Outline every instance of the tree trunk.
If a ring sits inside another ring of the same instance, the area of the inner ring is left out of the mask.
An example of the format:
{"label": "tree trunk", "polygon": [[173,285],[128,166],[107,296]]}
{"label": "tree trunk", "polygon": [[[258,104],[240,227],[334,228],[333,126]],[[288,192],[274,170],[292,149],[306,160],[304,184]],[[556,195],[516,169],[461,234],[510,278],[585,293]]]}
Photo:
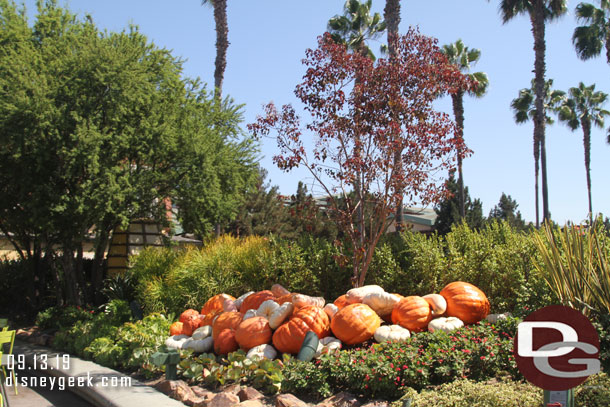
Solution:
{"label": "tree trunk", "polygon": [[213,8],[217,39],[216,40],[216,54],[214,78],[215,82],[215,94],[217,99],[221,99],[224,74],[226,67],[226,60],[227,50],[229,45],[228,36],[227,9],[227,0],[212,0]]}
{"label": "tree trunk", "polygon": [[544,0],[535,0],[535,8],[533,12],[533,25],[532,29],[534,38],[535,66],[535,105],[534,128],[534,137],[538,139],[540,144],[541,159],[542,179],[543,221],[549,221],[548,186],[545,141],[545,112],[544,99],[545,93],[544,89],[545,81],[545,27],[544,4]]}
{"label": "tree trunk", "polygon": [[[386,4],[384,10],[384,17],[387,27],[387,31],[388,49],[390,61],[396,60],[398,49],[398,31],[401,18],[400,11],[400,0],[386,0]],[[405,192],[401,189],[396,191],[399,197],[396,210],[395,219],[395,226],[396,232],[401,232],[403,228],[404,217],[403,196]],[[402,168],[403,163],[401,151],[396,151],[394,158],[394,168]]]}
{"label": "tree trunk", "polygon": [[97,232],[95,247],[94,257],[91,274],[92,285],[94,302],[98,305],[103,303],[103,296],[101,292],[104,276],[104,268],[103,264],[105,251],[109,241],[111,231],[115,228],[107,227],[101,227]]}
{"label": "tree trunk", "polygon": [[[460,91],[452,95],[453,108],[457,129],[456,138],[460,144],[463,143],[464,114],[463,101],[464,91]],[[457,156],[458,178],[459,209],[461,219],[465,220],[465,196],[463,174],[462,164],[463,162],[462,151],[461,147],[458,147]]]}
{"label": "tree trunk", "polygon": [[80,306],[82,303],[79,291],[78,282],[76,277],[73,245],[69,242],[64,242],[62,249],[63,250],[62,257],[62,262],[64,283],[66,294],[66,301],[68,304]]}
{"label": "tree trunk", "polygon": [[591,123],[585,120],[581,120],[581,125],[583,129],[583,136],[584,154],[585,160],[586,178],[588,195],[589,213],[589,218],[592,222],[593,217],[592,202],[591,184],[590,169],[590,159],[591,141],[590,139]]}
{"label": "tree trunk", "polygon": [[536,228],[540,228],[539,213],[539,172],[540,150],[540,144],[538,139],[534,136],[534,147],[535,169],[535,202],[536,224]]}

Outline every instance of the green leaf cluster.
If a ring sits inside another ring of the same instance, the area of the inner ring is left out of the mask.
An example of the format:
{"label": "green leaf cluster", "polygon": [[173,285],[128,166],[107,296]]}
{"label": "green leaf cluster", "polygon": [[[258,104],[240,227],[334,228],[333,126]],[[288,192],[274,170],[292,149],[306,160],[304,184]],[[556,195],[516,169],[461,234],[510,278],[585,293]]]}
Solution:
{"label": "green leaf cluster", "polygon": [[203,354],[182,359],[179,365],[179,371],[183,377],[194,383],[202,383],[213,388],[233,383],[252,386],[268,394],[276,394],[280,389],[283,378],[282,370],[283,366],[282,362],[278,360],[270,360],[256,356],[251,359],[247,358],[243,350],[230,353],[225,357],[218,357],[213,354]]}

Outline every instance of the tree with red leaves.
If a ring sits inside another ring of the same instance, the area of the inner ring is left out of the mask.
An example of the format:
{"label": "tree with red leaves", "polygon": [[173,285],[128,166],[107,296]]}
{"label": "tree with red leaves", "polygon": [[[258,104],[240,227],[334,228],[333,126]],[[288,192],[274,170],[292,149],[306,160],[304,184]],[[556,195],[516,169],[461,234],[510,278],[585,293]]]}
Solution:
{"label": "tree with red leaves", "polygon": [[[312,119],[303,126],[293,106],[285,105],[279,112],[272,102],[265,106],[265,115],[247,127],[257,137],[275,136],[280,153],[273,158],[278,168],[287,171],[302,165],[310,171],[317,185],[328,196],[329,207],[351,244],[354,286],[362,286],[377,243],[391,222],[391,215],[402,198],[399,191],[404,191],[406,202],[426,205],[438,201],[444,194],[443,181],[438,177],[454,167],[456,151],[468,151],[455,136],[456,128],[449,115],[435,110],[431,103],[440,96],[469,86],[468,79],[449,63],[438,47],[436,40],[422,35],[415,29],[410,29],[408,33],[398,39],[396,59],[391,63],[386,59],[372,60],[357,53],[350,53],[344,45],[336,44],[327,33],[320,38],[317,50],[307,50],[303,63],[308,67],[302,83],[296,87],[295,93]],[[395,154],[402,156],[400,167],[395,165]],[[354,226],[360,223],[368,225],[361,232]],[[315,143],[310,147],[304,140],[311,136]]]}

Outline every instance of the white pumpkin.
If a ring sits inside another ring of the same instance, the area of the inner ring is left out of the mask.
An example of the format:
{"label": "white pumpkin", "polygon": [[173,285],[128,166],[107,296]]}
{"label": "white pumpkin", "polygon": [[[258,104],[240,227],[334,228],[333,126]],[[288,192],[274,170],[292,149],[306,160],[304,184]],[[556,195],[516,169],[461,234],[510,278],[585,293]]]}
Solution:
{"label": "white pumpkin", "polygon": [[432,316],[435,317],[443,315],[446,311],[447,307],[447,303],[445,298],[439,294],[429,294],[422,297],[429,303],[432,310]]}
{"label": "white pumpkin", "polygon": [[292,303],[293,303],[296,309],[306,306],[311,305],[321,308],[323,308],[326,302],[323,297],[312,297],[307,295],[301,294],[295,294],[292,299]]}
{"label": "white pumpkin", "polygon": [[253,309],[250,309],[246,311],[243,317],[242,321],[253,317],[257,316],[257,310]]}
{"label": "white pumpkin", "polygon": [[411,337],[409,330],[399,325],[383,325],[376,330],[374,334],[374,339],[379,343],[394,341],[399,342],[404,342]]}
{"label": "white pumpkin", "polygon": [[507,319],[509,317],[513,315],[510,313],[503,313],[501,314],[488,314],[485,319],[489,322],[491,323],[495,323],[501,320]]}
{"label": "white pumpkin", "polygon": [[433,332],[438,330],[446,332],[450,332],[454,330],[458,329],[464,326],[464,322],[456,317],[442,317],[431,320],[428,325],[428,331]]}
{"label": "white pumpkin", "polygon": [[185,341],[191,339],[189,336],[181,334],[182,335],[177,335],[171,336],[166,339],[165,344],[168,348],[178,349],[182,349],[182,346]]}
{"label": "white pumpkin", "polygon": [[348,304],[357,303],[361,303],[364,297],[368,294],[376,292],[382,293],[386,291],[383,288],[377,285],[366,285],[366,286],[355,288],[348,290],[345,297]]}
{"label": "white pumpkin", "polygon": [[399,302],[400,298],[396,295],[385,292],[375,292],[367,294],[363,297],[362,303],[367,305],[371,308],[380,316],[385,316],[392,313],[395,304]]}
{"label": "white pumpkin", "polygon": [[339,310],[337,306],[332,303],[329,303],[324,306],[324,310],[331,320],[338,311]]}
{"label": "white pumpkin", "polygon": [[250,291],[246,293],[237,298],[234,302],[235,307],[236,305],[237,310],[240,310],[241,305],[245,299],[246,298],[251,295],[255,293],[254,291]]}
{"label": "white pumpkin", "polygon": [[248,351],[246,356],[249,360],[256,356],[260,358],[264,358],[272,360],[276,358],[278,353],[276,349],[272,345],[266,344],[262,344],[264,345],[259,345],[252,348]]}
{"label": "white pumpkin", "polygon": [[281,285],[279,284],[275,284],[271,287],[271,291],[275,297],[282,297],[282,296],[290,294],[290,291],[289,291]]}
{"label": "white pumpkin", "polygon": [[259,307],[256,311],[256,316],[260,316],[264,317],[268,319],[273,313],[273,312],[279,308],[279,304],[276,302],[272,300],[265,300]]}
{"label": "white pumpkin", "polygon": [[188,339],[182,343],[181,349],[191,349],[197,353],[203,353],[211,351],[213,346],[213,337],[207,337],[200,340],[195,340],[191,338]]}
{"label": "white pumpkin", "polygon": [[331,353],[336,350],[341,349],[342,345],[340,340],[332,336],[328,336],[319,340],[318,346],[315,354],[313,358],[319,358],[323,354]]}
{"label": "white pumpkin", "polygon": [[281,305],[270,315],[268,319],[269,323],[271,329],[275,329],[279,327],[292,313],[294,309],[294,305],[290,302],[286,302]]}
{"label": "white pumpkin", "polygon": [[193,333],[191,337],[194,340],[201,340],[206,338],[212,335],[212,326],[207,325],[209,326],[203,326],[196,329]]}

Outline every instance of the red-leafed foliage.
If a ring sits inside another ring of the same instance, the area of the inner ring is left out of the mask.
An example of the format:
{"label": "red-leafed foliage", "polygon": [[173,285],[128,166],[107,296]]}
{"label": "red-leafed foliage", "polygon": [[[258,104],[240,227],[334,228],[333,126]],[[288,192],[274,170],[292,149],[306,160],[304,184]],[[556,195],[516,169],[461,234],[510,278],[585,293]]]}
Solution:
{"label": "red-leafed foliage", "polygon": [[[468,151],[455,134],[455,124],[447,114],[434,110],[433,101],[443,94],[472,86],[466,77],[447,61],[438,48],[436,40],[422,35],[415,29],[410,29],[407,34],[399,38],[397,60],[379,59],[375,62],[357,53],[349,53],[345,46],[334,43],[328,34],[320,37],[318,49],[307,51],[303,62],[308,68],[302,83],[296,87],[295,94],[303,103],[311,118],[304,126],[292,106],[286,104],[279,112],[272,103],[265,106],[265,115],[248,127],[256,137],[275,136],[280,153],[273,158],[279,168],[288,171],[299,166],[305,166],[329,198],[330,208],[344,232],[351,239],[353,258],[353,283],[357,286],[363,284],[377,242],[388,226],[399,199],[398,191],[404,191],[404,202],[427,204],[437,201],[443,194],[443,183],[439,176],[454,167],[456,151]],[[310,149],[305,137],[313,137],[314,143]],[[395,163],[397,154],[403,158],[399,168]],[[358,224],[367,226],[359,229]]]}

